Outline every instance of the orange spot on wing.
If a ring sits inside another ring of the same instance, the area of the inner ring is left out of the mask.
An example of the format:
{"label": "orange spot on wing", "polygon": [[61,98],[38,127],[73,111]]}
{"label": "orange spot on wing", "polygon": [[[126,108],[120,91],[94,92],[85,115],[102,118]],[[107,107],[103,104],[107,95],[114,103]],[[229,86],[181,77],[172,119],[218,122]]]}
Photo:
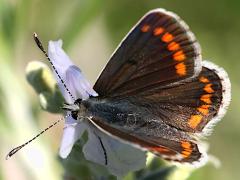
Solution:
{"label": "orange spot on wing", "polygon": [[155,37],[156,36],[157,36],[163,33],[164,31],[164,29],[160,27],[156,27],[158,28],[155,28],[153,33]]}
{"label": "orange spot on wing", "polygon": [[187,141],[181,141],[181,144],[182,148],[187,149],[189,149],[191,147],[191,143]]}
{"label": "orange spot on wing", "polygon": [[213,102],[211,100],[212,94],[204,94],[206,95],[202,95],[200,99],[202,101],[208,104],[211,104]]}
{"label": "orange spot on wing", "polygon": [[204,87],[204,91],[206,91],[208,93],[213,93],[214,91],[211,86],[212,86],[212,84],[208,84]]}
{"label": "orange spot on wing", "polygon": [[191,115],[190,120],[189,118],[188,122],[189,128],[190,126],[193,130],[194,129],[198,126],[202,119],[202,115]]}
{"label": "orange spot on wing", "polygon": [[168,44],[168,47],[167,47],[169,51],[175,51],[179,49],[180,47],[180,45],[179,44],[175,42],[170,42],[172,43]]}
{"label": "orange spot on wing", "polygon": [[207,115],[209,112],[210,105],[202,105],[196,109],[198,110],[198,111],[204,115]]}
{"label": "orange spot on wing", "polygon": [[177,52],[173,54],[173,59],[177,61],[183,61],[186,57],[182,50],[178,51]]}
{"label": "orange spot on wing", "polygon": [[184,150],[184,151],[181,152],[181,153],[185,159],[186,158],[189,157],[191,155],[192,151],[190,148],[189,151]]}
{"label": "orange spot on wing", "polygon": [[162,41],[167,43],[173,40],[173,35],[167,32],[168,33],[165,33],[162,37]]}
{"label": "orange spot on wing", "polygon": [[207,78],[202,76],[202,77],[199,78],[199,81],[203,83],[208,83],[209,82],[209,78],[208,80]]}
{"label": "orange spot on wing", "polygon": [[178,75],[182,76],[186,75],[186,67],[184,63],[177,63],[179,64],[175,65],[175,68]]}
{"label": "orange spot on wing", "polygon": [[142,32],[148,32],[150,30],[150,26],[145,24],[141,29]]}
{"label": "orange spot on wing", "polygon": [[181,146],[183,149],[181,153],[182,154],[184,158],[186,158],[190,156],[192,152],[191,143],[187,141],[181,141]]}

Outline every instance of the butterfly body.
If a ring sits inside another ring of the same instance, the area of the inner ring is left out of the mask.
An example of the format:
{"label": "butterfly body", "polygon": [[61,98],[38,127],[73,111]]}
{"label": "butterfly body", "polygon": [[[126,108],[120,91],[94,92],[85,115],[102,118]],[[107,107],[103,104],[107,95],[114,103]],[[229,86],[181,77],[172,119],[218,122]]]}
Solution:
{"label": "butterfly body", "polygon": [[178,131],[176,128],[171,126],[167,124],[157,115],[149,111],[152,105],[145,102],[138,102],[137,97],[130,97],[123,99],[103,99],[91,98],[85,102],[87,105],[88,117],[95,121],[95,119],[100,119],[101,122],[114,128],[119,129],[123,128],[126,133],[133,134],[133,133],[140,134],[144,134],[148,136],[153,136],[173,139],[186,138],[190,138],[186,133],[182,131]]}

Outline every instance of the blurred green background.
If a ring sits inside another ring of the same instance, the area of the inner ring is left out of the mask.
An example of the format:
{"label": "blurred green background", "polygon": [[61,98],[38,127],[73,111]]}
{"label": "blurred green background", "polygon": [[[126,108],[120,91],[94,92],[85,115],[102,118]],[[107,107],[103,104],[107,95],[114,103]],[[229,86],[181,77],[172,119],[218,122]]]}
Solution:
{"label": "blurred green background", "polygon": [[213,134],[208,139],[210,145],[209,152],[220,160],[222,166],[217,168],[209,164],[195,171],[189,176],[189,180],[197,180],[206,179],[215,180],[236,179],[240,178],[240,130],[239,111],[240,103],[238,94],[240,87],[239,83],[240,55],[240,0],[203,0],[199,1],[185,0],[123,0],[119,1],[107,0],[17,0],[0,0],[0,140],[1,144],[0,153],[0,179],[16,179],[20,180],[31,179],[62,179],[64,169],[59,162],[57,155],[60,142],[63,124],[57,126],[10,159],[6,161],[5,156],[11,148],[24,142],[55,120],[61,115],[54,115],[41,110],[38,97],[32,88],[27,82],[25,76],[25,69],[28,63],[33,60],[39,60],[46,61],[32,39],[32,33],[37,32],[46,47],[49,40],[63,39],[64,48],[77,65],[81,68],[85,75],[93,84],[117,45],[136,22],[149,10],[160,7],[177,13],[190,27],[195,34],[201,45],[204,59],[208,59],[224,68],[229,74],[232,85],[232,102],[224,119],[216,126]]}

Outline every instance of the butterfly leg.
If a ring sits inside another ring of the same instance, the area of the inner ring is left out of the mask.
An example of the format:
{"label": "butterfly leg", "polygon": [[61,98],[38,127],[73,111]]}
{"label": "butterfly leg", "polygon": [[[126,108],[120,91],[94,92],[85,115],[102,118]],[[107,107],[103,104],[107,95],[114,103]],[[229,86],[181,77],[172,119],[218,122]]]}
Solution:
{"label": "butterfly leg", "polygon": [[105,165],[109,164],[108,163],[108,160],[106,150],[100,137],[98,136],[97,136],[101,145],[101,146],[103,150],[105,161]]}

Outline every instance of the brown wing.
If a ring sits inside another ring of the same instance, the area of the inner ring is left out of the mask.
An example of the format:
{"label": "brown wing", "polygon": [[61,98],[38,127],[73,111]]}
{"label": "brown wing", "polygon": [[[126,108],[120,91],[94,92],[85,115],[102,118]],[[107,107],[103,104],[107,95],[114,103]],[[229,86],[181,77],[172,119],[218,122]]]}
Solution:
{"label": "brown wing", "polygon": [[150,89],[156,87],[162,87],[188,78],[198,74],[201,70],[201,61],[200,48],[193,35],[189,30],[186,24],[176,15],[161,9],[158,9],[151,11],[144,16],[130,32],[117,49],[104,69],[94,86],[94,90],[99,93],[100,96],[125,96],[134,95],[147,89]]}
{"label": "brown wing", "polygon": [[113,127],[106,123],[102,120],[97,118],[93,118],[91,121],[94,125],[104,132],[111,135],[116,138],[132,144],[133,146],[138,147],[144,150],[150,151],[159,156],[169,161],[179,162],[184,163],[188,163],[193,164],[197,166],[202,164],[206,159],[206,155],[205,152],[200,152],[197,144],[187,139],[177,140],[179,139],[173,140],[165,139],[160,137],[152,136],[144,136],[138,133],[139,132],[134,133],[134,132],[131,133],[124,130],[124,128],[119,129]]}
{"label": "brown wing", "polygon": [[148,91],[145,91],[137,95],[142,103],[146,102],[146,105],[151,113],[157,116],[161,119],[167,124],[179,129],[189,132],[200,133],[205,129],[204,135],[206,135],[207,131],[211,130],[213,124],[217,122],[217,120],[221,119],[224,114],[226,109],[229,104],[230,100],[230,83],[226,72],[221,68],[217,67],[211,63],[207,62],[204,62],[204,66],[201,72],[198,77],[192,79],[191,81],[182,83],[171,87],[165,88],[157,87]]}

